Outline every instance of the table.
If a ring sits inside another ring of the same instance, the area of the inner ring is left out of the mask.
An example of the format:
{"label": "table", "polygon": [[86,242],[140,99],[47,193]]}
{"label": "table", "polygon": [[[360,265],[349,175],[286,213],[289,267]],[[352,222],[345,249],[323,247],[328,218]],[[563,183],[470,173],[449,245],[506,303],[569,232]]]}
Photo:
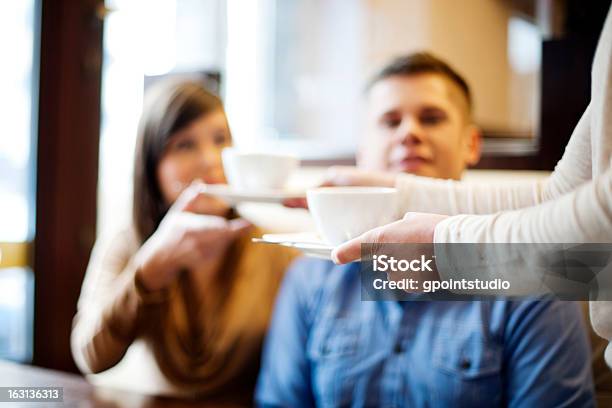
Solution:
{"label": "table", "polygon": [[90,384],[82,377],[78,375],[45,369],[27,365],[23,365],[0,360],[0,387],[63,387],[63,402],[59,403],[36,402],[10,403],[0,402],[0,408],[9,407],[26,407],[41,408],[54,407],[133,408],[194,408],[221,407],[228,408],[232,405],[203,401],[189,401],[170,398],[153,397],[127,391],[108,388],[96,387]]}

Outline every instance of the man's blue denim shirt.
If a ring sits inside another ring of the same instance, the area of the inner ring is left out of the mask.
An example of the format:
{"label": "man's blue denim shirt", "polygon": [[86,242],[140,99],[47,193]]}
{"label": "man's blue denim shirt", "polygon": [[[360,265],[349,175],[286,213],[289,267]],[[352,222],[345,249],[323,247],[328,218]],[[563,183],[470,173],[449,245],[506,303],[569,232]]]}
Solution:
{"label": "man's blue denim shirt", "polygon": [[438,301],[380,302],[361,300],[359,264],[336,266],[327,261],[301,259],[290,269],[279,294],[264,351],[263,362],[256,393],[257,405],[291,407],[313,406],[330,407],[346,406],[363,407],[488,407],[499,406],[522,407],[589,407],[595,405],[589,344],[579,305],[575,303],[545,300]]}

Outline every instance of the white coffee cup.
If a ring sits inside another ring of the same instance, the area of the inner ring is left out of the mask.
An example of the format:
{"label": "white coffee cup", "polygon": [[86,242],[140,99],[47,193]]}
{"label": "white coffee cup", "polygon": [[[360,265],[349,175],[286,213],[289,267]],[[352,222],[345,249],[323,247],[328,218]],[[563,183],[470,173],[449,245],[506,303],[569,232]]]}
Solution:
{"label": "white coffee cup", "polygon": [[367,231],[399,219],[398,206],[398,192],[396,188],[374,187],[321,187],[307,190],[307,196],[308,206],[319,234],[323,240],[332,245],[337,245],[350,239],[354,238]]}
{"label": "white coffee cup", "polygon": [[242,152],[235,148],[225,148],[222,152],[223,165],[226,177],[230,185],[234,187],[246,190],[254,190],[281,189],[286,187],[287,182],[292,174],[297,168],[299,164],[299,160],[295,157],[287,155],[263,153]]}

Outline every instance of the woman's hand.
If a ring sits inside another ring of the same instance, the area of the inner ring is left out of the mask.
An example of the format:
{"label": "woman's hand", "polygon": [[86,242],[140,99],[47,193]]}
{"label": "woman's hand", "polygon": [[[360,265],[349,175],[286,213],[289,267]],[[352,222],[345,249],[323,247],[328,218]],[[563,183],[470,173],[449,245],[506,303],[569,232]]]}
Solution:
{"label": "woman's hand", "polygon": [[146,241],[138,252],[136,260],[139,266],[138,275],[142,283],[147,289],[152,291],[164,288],[170,284],[181,270],[198,268],[219,258],[236,238],[252,225],[244,219],[227,220],[221,216],[206,215],[206,206],[211,200],[206,200],[202,192],[202,185],[198,183],[193,183],[182,193],[166,215],[153,235]]}
{"label": "woman's hand", "polygon": [[358,237],[344,243],[335,248],[332,254],[332,258],[336,264],[344,264],[361,259],[361,243],[432,243],[433,241],[435,228],[437,224],[448,217],[444,215],[431,214],[427,213],[416,213],[410,212],[405,214],[403,219],[374,229],[366,232]]}
{"label": "woman's hand", "polygon": [[[332,166],[327,171],[322,183],[320,185],[321,187],[342,186],[368,186],[395,187],[396,174],[387,172],[379,172],[362,170],[356,167],[348,166]],[[305,198],[289,198],[282,203],[289,208],[308,208],[307,203]]]}

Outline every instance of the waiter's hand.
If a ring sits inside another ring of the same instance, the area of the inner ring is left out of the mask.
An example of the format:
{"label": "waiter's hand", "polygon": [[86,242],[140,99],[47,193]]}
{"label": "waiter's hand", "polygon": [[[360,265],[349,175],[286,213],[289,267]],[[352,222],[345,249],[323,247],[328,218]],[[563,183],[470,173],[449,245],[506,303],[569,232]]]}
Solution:
{"label": "waiter's hand", "polygon": [[418,213],[410,212],[405,214],[403,219],[374,229],[366,232],[358,237],[344,243],[335,248],[332,254],[332,258],[336,264],[343,264],[355,261],[361,259],[361,243],[433,243],[434,233],[437,224],[449,216],[426,213]]}

